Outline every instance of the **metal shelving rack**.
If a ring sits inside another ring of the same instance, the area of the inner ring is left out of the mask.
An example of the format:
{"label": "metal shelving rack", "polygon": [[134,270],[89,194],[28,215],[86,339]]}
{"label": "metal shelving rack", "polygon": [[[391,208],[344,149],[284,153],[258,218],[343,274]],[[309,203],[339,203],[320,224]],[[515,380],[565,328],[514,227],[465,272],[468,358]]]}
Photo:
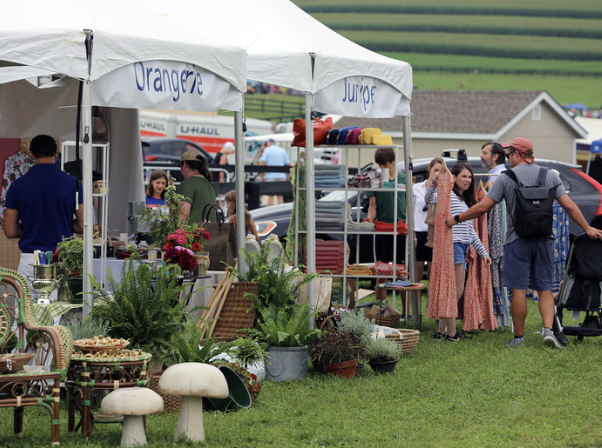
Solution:
{"label": "metal shelving rack", "polygon": [[[92,243],[95,248],[100,247],[100,254],[101,266],[99,284],[106,285],[107,265],[108,223],[108,202],[109,178],[110,143],[96,144],[92,143],[92,155],[94,162],[93,169],[101,174],[103,178],[103,183],[102,192],[92,194],[93,199],[98,200],[98,205],[95,209],[95,213],[96,223],[101,225],[100,242]],[[61,169],[64,169],[64,164],[75,159],[75,155],[76,141],[66,141],[61,144]],[[83,143],[80,143],[80,149],[83,148]]]}

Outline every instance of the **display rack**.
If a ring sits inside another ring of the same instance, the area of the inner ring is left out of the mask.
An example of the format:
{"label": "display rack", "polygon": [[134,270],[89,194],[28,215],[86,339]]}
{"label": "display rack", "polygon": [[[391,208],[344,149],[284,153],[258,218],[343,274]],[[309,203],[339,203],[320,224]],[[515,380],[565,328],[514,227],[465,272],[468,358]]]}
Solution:
{"label": "display rack", "polygon": [[[355,254],[350,254],[344,265],[343,274],[328,274],[334,278],[342,278],[343,298],[347,297],[348,279],[354,279],[356,296],[359,288],[358,284],[360,279],[370,279],[383,278],[383,275],[360,275],[348,273],[348,265],[347,260],[355,255],[355,264],[359,264],[360,256],[360,245],[359,240],[362,235],[374,235],[374,231],[364,231],[352,230],[348,229],[347,208],[350,192],[357,192],[357,205],[358,210],[355,217],[356,222],[360,222],[360,197],[361,192],[374,191],[386,192],[390,191],[395,193],[394,209],[395,217],[397,213],[397,194],[401,193],[398,188],[396,175],[394,188],[375,188],[365,187],[361,188],[349,187],[349,166],[356,166],[359,170],[362,166],[362,153],[369,152],[370,156],[370,161],[374,162],[374,151],[379,148],[393,148],[396,153],[396,163],[403,159],[403,147],[398,145],[339,145],[335,147],[340,150],[340,164],[345,165],[347,169],[344,186],[336,188],[315,188],[321,192],[344,191],[345,215],[343,230],[337,231],[315,231],[316,234],[328,233],[334,235],[342,235],[346,243],[350,235],[355,235],[356,241]],[[394,260],[396,258],[397,247],[396,243],[398,234],[394,232],[378,232],[379,235],[393,235],[395,243],[394,250]],[[397,276],[394,268],[391,277],[393,281],[408,278]],[[405,266],[408,267],[408,260],[407,249],[408,239],[406,237]],[[303,230],[299,230],[297,225],[297,233],[303,234],[307,232]],[[357,149],[357,154],[350,154],[352,149]],[[393,292],[393,306],[395,306],[395,292]],[[306,189],[302,187],[297,188],[301,191]],[[406,204],[406,210],[411,204]],[[407,309],[407,296],[406,298],[406,311]]]}
{"label": "display rack", "polygon": [[[107,267],[106,259],[107,255],[108,235],[108,208],[109,174],[110,144],[96,144],[92,143],[92,150],[93,170],[101,175],[103,181],[101,186],[94,188],[92,196],[95,203],[94,212],[94,223],[101,225],[100,237],[93,242],[94,249],[100,251],[101,267],[99,283],[102,285],[106,285]],[[76,141],[66,141],[61,144],[61,169],[64,169],[65,163],[76,160]],[[83,143],[79,143],[80,151],[83,147]]]}

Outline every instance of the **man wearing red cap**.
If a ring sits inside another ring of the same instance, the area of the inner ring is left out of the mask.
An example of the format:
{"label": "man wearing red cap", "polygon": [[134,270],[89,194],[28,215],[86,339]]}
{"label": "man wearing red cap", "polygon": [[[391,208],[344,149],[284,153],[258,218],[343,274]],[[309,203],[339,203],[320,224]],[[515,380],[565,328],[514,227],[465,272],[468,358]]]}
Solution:
{"label": "man wearing red cap", "polygon": [[[507,173],[503,173],[494,184],[486,198],[461,214],[446,218],[446,226],[451,227],[457,223],[478,217],[490,210],[498,203],[505,199],[509,218],[505,247],[503,274],[504,285],[513,289],[511,307],[515,338],[506,346],[513,347],[520,347],[524,345],[524,326],[527,314],[526,291],[528,287],[538,291],[540,311],[544,326],[544,345],[554,348],[562,348],[552,331],[554,315],[554,300],[551,292],[553,281],[553,236],[534,238],[520,238],[514,229],[515,191],[517,184]],[[536,186],[540,167],[534,163],[533,146],[529,140],[520,137],[502,145],[506,150],[506,155],[514,173],[519,182],[526,186]],[[543,187],[555,188],[555,198],[571,217],[587,234],[591,238],[602,239],[602,231],[589,225],[576,204],[569,198],[559,177],[555,172],[548,169]]]}

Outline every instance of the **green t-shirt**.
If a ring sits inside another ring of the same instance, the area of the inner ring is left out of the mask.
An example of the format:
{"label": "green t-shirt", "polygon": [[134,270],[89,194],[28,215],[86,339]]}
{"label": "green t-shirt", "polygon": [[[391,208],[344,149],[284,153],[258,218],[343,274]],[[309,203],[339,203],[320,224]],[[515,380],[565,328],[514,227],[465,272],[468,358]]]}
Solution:
{"label": "green t-shirt", "polygon": [[[191,176],[181,182],[177,189],[177,193],[183,195],[191,205],[190,217],[188,223],[191,224],[196,223],[201,224],[202,218],[202,214],[204,207],[208,204],[216,204],[216,194],[210,182],[205,177],[197,176]],[[210,215],[210,221],[215,222],[216,220],[216,215],[214,209]]]}
{"label": "green t-shirt", "polygon": [[[393,219],[394,215],[394,191],[366,191],[366,197],[376,197],[376,220],[387,223],[393,223],[401,219],[406,223],[406,187],[405,182],[406,180],[405,173],[399,171],[397,181],[398,185],[397,198],[397,219]],[[388,180],[383,182],[381,188],[386,189],[395,189],[395,180]]]}

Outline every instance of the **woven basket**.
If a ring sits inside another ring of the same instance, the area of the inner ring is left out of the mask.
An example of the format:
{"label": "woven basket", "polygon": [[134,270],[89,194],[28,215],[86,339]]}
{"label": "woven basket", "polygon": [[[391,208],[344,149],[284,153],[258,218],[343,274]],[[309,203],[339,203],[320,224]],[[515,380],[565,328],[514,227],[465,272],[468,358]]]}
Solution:
{"label": "woven basket", "polygon": [[258,290],[258,282],[236,282],[228,293],[214,330],[215,340],[218,341],[231,340],[240,337],[244,337],[248,334],[239,330],[252,327],[255,319],[255,310],[252,300],[246,294],[257,296]]}
{"label": "woven basket", "polygon": [[388,316],[384,316],[381,314],[374,314],[370,313],[368,309],[364,309],[364,313],[365,317],[372,321],[376,324],[382,326],[390,327],[392,328],[396,328],[400,320],[400,316],[393,316],[395,315]]}
{"label": "woven basket", "polygon": [[413,352],[415,348],[418,343],[420,334],[419,330],[409,329],[405,329],[401,328],[397,331],[402,332],[403,338],[399,339],[397,334],[386,334],[385,337],[390,340],[397,342],[401,345],[402,349],[403,356],[408,356]]}
{"label": "woven basket", "polygon": [[164,371],[158,371],[150,374],[150,380],[149,385],[150,389],[159,394],[164,401],[164,412],[166,413],[175,412],[179,411],[180,406],[181,398],[180,396],[165,395],[159,392],[158,387],[159,380]]}

